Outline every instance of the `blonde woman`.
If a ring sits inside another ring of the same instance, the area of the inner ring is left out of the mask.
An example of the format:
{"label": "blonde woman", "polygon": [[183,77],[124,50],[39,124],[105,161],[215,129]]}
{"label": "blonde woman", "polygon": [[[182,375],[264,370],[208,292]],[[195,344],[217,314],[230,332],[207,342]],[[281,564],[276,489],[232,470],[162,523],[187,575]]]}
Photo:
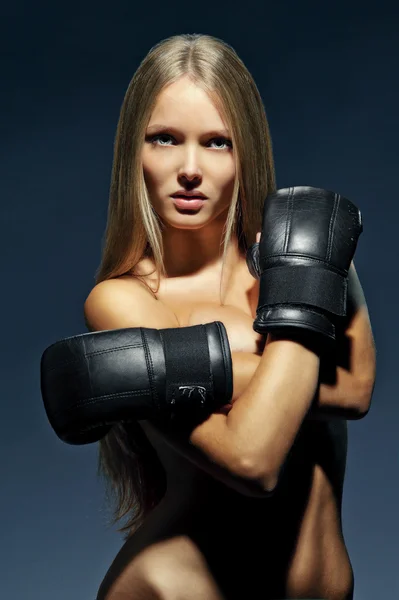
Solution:
{"label": "blonde woman", "polygon": [[[130,423],[118,422],[100,442],[99,468],[116,499],[113,524],[125,517],[125,542],[101,584],[97,600],[148,599],[323,598],[327,600],[352,600],[354,577],[341,526],[341,503],[345,469],[347,436],[346,419],[359,419],[368,412],[375,377],[375,353],[367,306],[352,262],[348,274],[348,311],[341,337],[337,336],[337,350],[322,358],[299,337],[267,334],[255,326],[261,281],[247,268],[246,253],[260,238],[265,199],[276,192],[275,173],[269,128],[260,94],[247,68],[228,44],[209,35],[176,35],[157,44],[142,61],[129,86],[123,102],[116,135],[107,227],[101,263],[94,287],[85,301],[85,317],[90,332],[139,327],[157,329],[182,328],[219,321],[225,326],[231,351],[234,378],[232,400],[192,429],[177,431],[149,418]],[[232,434],[227,445],[226,422]]]}

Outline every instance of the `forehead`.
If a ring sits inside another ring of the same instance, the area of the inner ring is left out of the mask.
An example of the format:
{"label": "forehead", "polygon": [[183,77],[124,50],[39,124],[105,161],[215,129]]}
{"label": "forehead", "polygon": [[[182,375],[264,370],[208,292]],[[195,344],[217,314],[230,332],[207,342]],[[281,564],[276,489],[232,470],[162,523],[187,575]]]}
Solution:
{"label": "forehead", "polygon": [[178,126],[181,121],[191,122],[189,124],[194,124],[219,127],[226,125],[219,110],[216,105],[215,100],[201,87],[193,82],[185,80],[180,80],[168,86],[161,91],[158,97],[150,119],[150,124],[157,122]]}

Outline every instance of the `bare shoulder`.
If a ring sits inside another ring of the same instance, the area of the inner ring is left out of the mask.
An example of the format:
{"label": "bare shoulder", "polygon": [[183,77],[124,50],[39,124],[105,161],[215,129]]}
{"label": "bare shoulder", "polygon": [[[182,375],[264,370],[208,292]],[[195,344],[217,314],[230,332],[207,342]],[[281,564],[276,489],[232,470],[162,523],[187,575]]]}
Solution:
{"label": "bare shoulder", "polygon": [[146,327],[159,329],[163,328],[178,327],[177,319],[171,311],[160,301],[154,295],[139,279],[132,277],[122,277],[103,281],[94,286],[84,303],[84,314],[86,325],[90,331],[96,331],[134,327]]}

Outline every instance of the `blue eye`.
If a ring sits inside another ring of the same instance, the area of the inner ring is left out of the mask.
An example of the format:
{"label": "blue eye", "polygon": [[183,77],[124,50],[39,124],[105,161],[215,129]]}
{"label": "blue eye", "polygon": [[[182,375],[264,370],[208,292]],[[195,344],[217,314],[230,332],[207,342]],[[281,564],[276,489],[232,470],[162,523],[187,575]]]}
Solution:
{"label": "blue eye", "polygon": [[230,146],[228,147],[232,148],[232,144],[231,140],[228,139],[223,137],[218,137],[220,138],[214,138],[211,140],[209,141],[213,142],[216,141],[220,141],[224,144]]}
{"label": "blue eye", "polygon": [[[147,139],[153,144],[155,144],[155,141],[161,138],[170,138],[172,137],[166,134],[156,134],[158,135],[151,136]],[[165,144],[160,144],[163,145]]]}
{"label": "blue eye", "polygon": [[[161,133],[163,134],[158,134],[146,137],[146,141],[147,141],[154,145],[167,146],[171,145],[162,143],[157,144],[157,142],[161,140],[163,138],[167,138],[170,140],[174,140],[173,136],[167,134]],[[209,144],[216,141],[220,142],[224,145],[228,147],[232,148],[232,141],[226,138],[222,137],[216,137],[218,138],[213,138],[207,143]]]}

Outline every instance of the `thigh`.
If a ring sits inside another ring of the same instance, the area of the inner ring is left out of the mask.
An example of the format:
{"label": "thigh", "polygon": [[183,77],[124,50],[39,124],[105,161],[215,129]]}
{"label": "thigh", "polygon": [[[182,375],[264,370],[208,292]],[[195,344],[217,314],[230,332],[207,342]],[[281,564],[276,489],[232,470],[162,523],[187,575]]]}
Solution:
{"label": "thigh", "polygon": [[185,533],[188,527],[186,521],[189,520],[190,510],[183,507],[178,503],[169,502],[165,499],[146,517],[143,523],[135,533],[126,539],[107,571],[99,587],[97,594],[97,600],[109,600],[109,593],[125,586],[124,582],[136,577],[138,570],[136,566],[141,556],[144,552],[160,542],[168,540]]}
{"label": "thigh", "polygon": [[103,596],[104,600],[225,600],[210,571],[203,555],[194,542],[188,536],[182,535],[155,543],[143,550],[133,559]]}
{"label": "thigh", "polygon": [[141,570],[139,561],[133,561],[130,565],[103,592],[100,590],[97,596],[97,600],[161,600],[158,592],[151,584],[146,576]]}
{"label": "thigh", "polygon": [[155,544],[142,552],[136,563],[144,580],[159,596],[163,600],[225,600],[215,580],[201,551],[191,538],[185,535],[181,535]]}

